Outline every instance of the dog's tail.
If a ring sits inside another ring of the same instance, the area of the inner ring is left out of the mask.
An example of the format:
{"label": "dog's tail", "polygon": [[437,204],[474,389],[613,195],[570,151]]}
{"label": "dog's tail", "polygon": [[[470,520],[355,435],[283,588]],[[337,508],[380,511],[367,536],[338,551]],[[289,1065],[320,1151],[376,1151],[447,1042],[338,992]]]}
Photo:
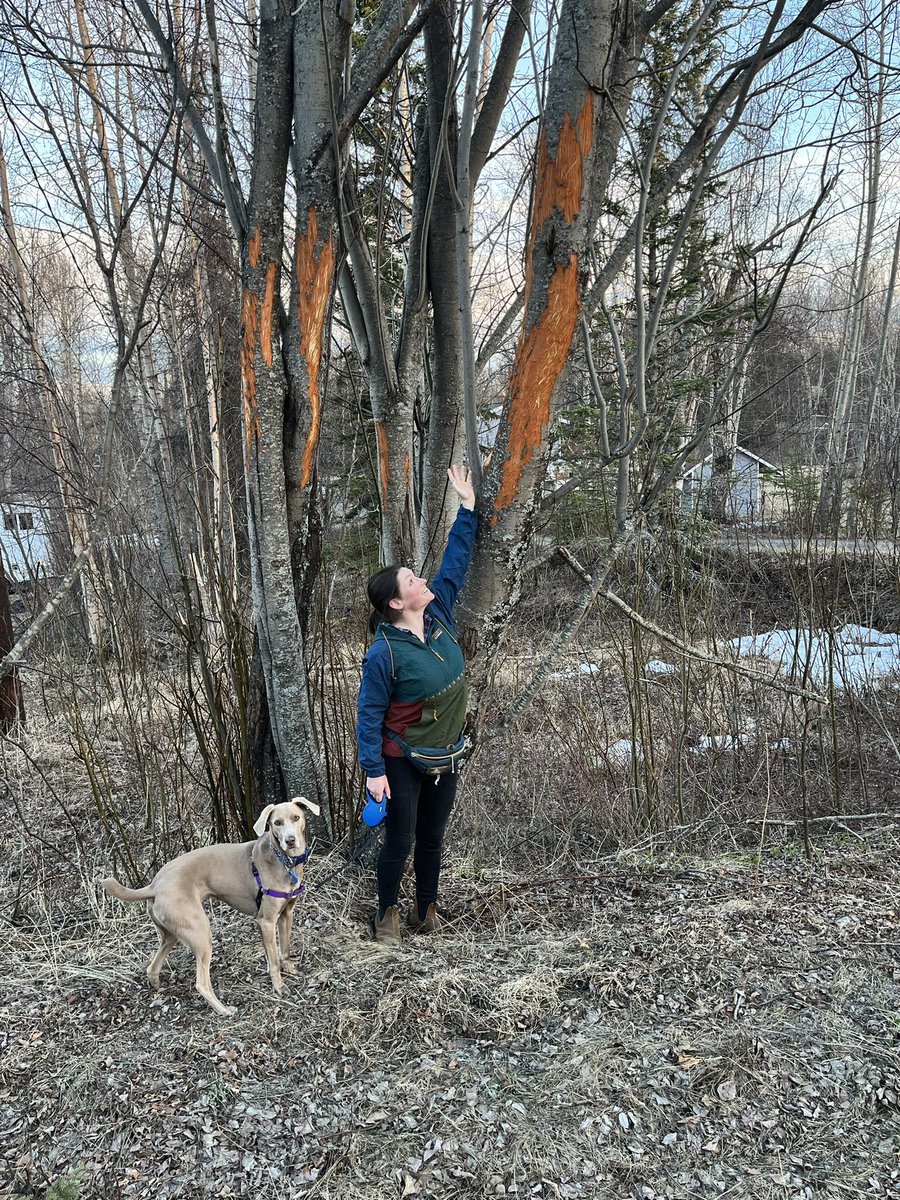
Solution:
{"label": "dog's tail", "polygon": [[128,902],[146,900],[154,899],[155,892],[152,886],[145,887],[137,890],[124,887],[113,876],[99,881],[100,886],[110,895],[120,900]]}

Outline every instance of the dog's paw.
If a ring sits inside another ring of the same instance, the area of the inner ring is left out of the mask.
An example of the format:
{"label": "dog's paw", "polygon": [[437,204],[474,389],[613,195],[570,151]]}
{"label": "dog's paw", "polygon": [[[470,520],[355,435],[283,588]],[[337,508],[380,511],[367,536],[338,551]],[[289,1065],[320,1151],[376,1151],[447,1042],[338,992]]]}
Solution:
{"label": "dog's paw", "polygon": [[213,1011],[222,1016],[231,1017],[236,1015],[238,1011],[237,1007],[226,1005],[214,996],[203,996]]}
{"label": "dog's paw", "polygon": [[297,967],[292,961],[284,961],[281,968],[283,972],[288,975],[293,975],[297,974]]}

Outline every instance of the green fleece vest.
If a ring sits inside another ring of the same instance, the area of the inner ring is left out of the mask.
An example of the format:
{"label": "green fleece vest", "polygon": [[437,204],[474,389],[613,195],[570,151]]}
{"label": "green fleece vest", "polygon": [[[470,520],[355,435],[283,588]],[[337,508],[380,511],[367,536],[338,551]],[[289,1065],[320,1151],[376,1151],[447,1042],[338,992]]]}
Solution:
{"label": "green fleece vest", "polygon": [[419,747],[449,747],[459,739],[465,720],[468,690],[464,675],[463,655],[452,629],[438,618],[433,616],[425,644],[408,631],[384,624],[379,626],[378,633],[386,642],[391,655],[393,686],[390,706],[384,723],[390,729],[392,710],[396,707],[398,716],[402,715],[406,729],[402,736],[411,745]]}

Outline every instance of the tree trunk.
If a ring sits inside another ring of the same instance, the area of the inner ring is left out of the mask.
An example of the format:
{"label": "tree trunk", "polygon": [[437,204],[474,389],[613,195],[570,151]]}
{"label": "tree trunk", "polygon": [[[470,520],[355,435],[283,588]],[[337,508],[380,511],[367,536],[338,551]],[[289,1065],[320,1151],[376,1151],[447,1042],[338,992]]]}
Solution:
{"label": "tree trunk", "polygon": [[[145,478],[152,500],[160,559],[165,575],[170,581],[177,578],[178,562],[173,540],[173,527],[179,527],[182,510],[175,495],[175,477],[163,417],[165,402],[152,339],[147,338],[140,353],[146,368],[130,372],[124,390],[140,430],[141,442],[148,450]],[[98,153],[102,168],[107,204],[100,204],[108,219],[110,238],[121,259],[125,281],[125,305],[120,304],[112,258],[104,275],[112,313],[117,315],[126,307],[131,325],[138,321],[144,302],[140,280],[142,269],[133,242],[129,211],[124,213],[104,120],[103,105],[94,59],[93,45],[85,16],[83,0],[73,0],[84,60],[84,83],[89,95]],[[85,137],[75,140],[80,150],[80,168],[86,180],[92,170],[84,153]],[[136,135],[139,125],[129,76],[127,93],[132,102],[131,120]],[[148,224],[155,238],[153,210],[148,189],[145,193]],[[85,189],[84,198],[91,209],[86,215],[95,222],[93,190]],[[138,160],[143,174],[147,176],[140,141],[136,138]]]}
{"label": "tree trunk", "polygon": [[[720,420],[714,423],[710,432],[711,472],[704,506],[713,521],[722,522],[735,519],[734,496],[734,463],[738,445],[743,393],[746,380],[746,369],[744,365],[737,373]],[[733,359],[720,367],[723,376],[733,369]]]}
{"label": "tree trunk", "polygon": [[[24,702],[17,669],[14,668],[7,673],[0,675],[0,732],[9,732],[18,722],[24,724],[25,718]],[[0,659],[4,658],[14,646],[12,615],[9,591],[2,550],[0,550]]]}
{"label": "tree trunk", "polygon": [[848,451],[851,439],[852,413],[863,351],[862,340],[870,282],[870,264],[876,229],[876,220],[880,195],[885,87],[884,66],[886,11],[882,10],[882,25],[879,32],[877,76],[874,80],[869,76],[872,61],[859,60],[864,64],[864,106],[866,145],[866,162],[863,199],[848,320],[842,347],[842,368],[836,381],[833,408],[822,478],[818,510],[818,526],[824,531],[839,528],[843,522],[843,501]]}
{"label": "tree trunk", "polygon": [[[289,0],[273,0],[261,5],[256,117],[256,150],[241,258],[243,292],[241,362],[243,401],[246,494],[254,610],[273,738],[288,795],[303,794],[316,801],[323,799],[320,768],[309,707],[302,621],[297,602],[298,592],[308,586],[316,564],[308,560],[299,564],[304,576],[298,589],[292,558],[295,537],[304,542],[297,514],[299,502],[310,500],[319,413],[319,369],[321,361],[321,329],[331,289],[330,225],[325,221],[320,232],[314,206],[303,212],[304,235],[298,238],[292,287],[296,317],[287,323],[281,317],[281,267],[284,244],[284,200],[294,100],[294,24]],[[304,373],[308,386],[306,397],[294,391]],[[302,494],[289,499],[287,492],[292,485]],[[289,375],[288,360],[294,364],[294,379]],[[293,346],[287,343],[292,331],[296,340]]]}
{"label": "tree trunk", "polygon": [[[885,302],[880,335],[873,366],[866,408],[853,446],[848,476],[850,491],[848,510],[848,534],[854,538],[859,533],[859,489],[865,470],[872,424],[881,388],[890,333],[890,325],[895,291],[900,263],[900,223],[898,223],[891,268]],[[871,534],[877,538],[877,528]]]}
{"label": "tree trunk", "polygon": [[19,249],[17,232],[11,207],[5,157],[0,141],[0,207],[5,228],[19,305],[26,339],[43,401],[66,527],[73,558],[82,562],[82,568],[77,577],[80,584],[88,641],[93,648],[101,649],[106,622],[90,577],[90,541],[87,520],[69,459],[67,444],[60,427],[59,413],[60,399],[55,383],[42,354],[29,298],[24,265]]}
{"label": "tree trunk", "polygon": [[481,496],[483,519],[465,600],[485,637],[481,648],[488,659],[518,597],[521,570],[544,469],[544,454],[578,320],[588,252],[593,236],[595,215],[613,167],[621,131],[619,114],[626,111],[641,37],[629,13],[612,0],[565,0],[560,15],[554,59],[537,150],[531,220],[525,262],[525,312],[495,446]]}
{"label": "tree trunk", "polygon": [[457,161],[458,125],[452,78],[455,46],[454,25],[455,4],[435,7],[425,27],[425,54],[428,89],[427,119],[433,201],[427,239],[427,279],[432,308],[432,331],[428,349],[431,371],[426,451],[422,474],[423,483],[419,519],[419,548],[426,562],[441,549],[446,528],[455,505],[446,483],[446,468],[459,457],[464,441],[464,426],[462,418],[463,374],[462,316],[459,305],[459,286],[470,287],[469,280],[460,281],[457,254],[456,213],[449,164]]}

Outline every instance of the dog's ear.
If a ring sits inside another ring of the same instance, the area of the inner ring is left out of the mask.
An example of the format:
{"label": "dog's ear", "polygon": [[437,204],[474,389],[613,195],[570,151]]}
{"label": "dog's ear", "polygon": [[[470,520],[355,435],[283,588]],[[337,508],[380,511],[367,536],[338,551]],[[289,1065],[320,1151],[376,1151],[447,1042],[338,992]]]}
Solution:
{"label": "dog's ear", "polygon": [[272,804],[268,804],[262,810],[253,826],[253,829],[257,836],[261,836],[266,831],[269,815],[275,806]]}
{"label": "dog's ear", "polygon": [[291,799],[293,803],[304,806],[314,813],[316,816],[320,815],[320,806],[316,803],[302,796],[296,796]]}

